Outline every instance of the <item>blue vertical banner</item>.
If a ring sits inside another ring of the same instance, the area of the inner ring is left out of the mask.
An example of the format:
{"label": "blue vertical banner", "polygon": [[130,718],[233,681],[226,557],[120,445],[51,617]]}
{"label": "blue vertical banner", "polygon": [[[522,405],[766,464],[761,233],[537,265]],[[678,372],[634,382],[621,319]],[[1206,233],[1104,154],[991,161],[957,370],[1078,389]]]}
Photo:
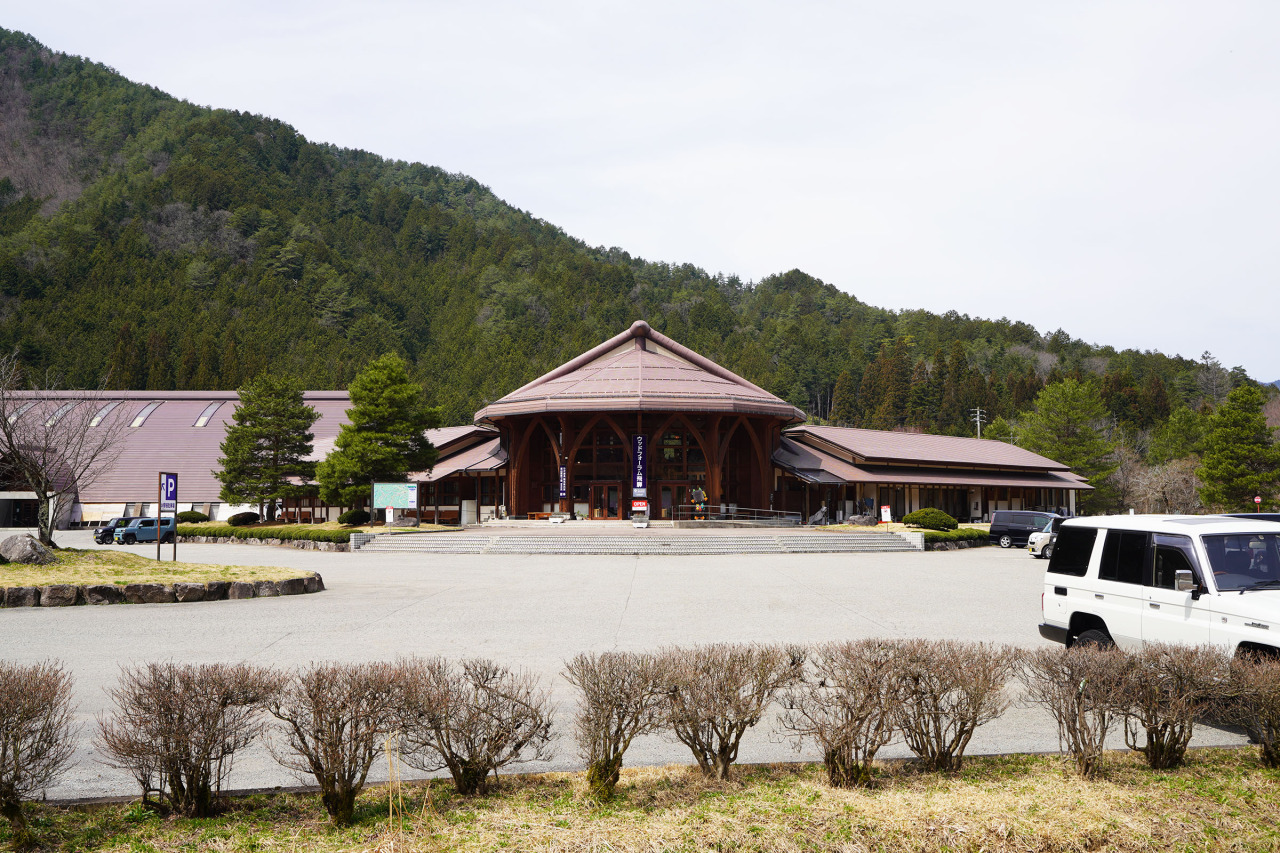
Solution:
{"label": "blue vertical banner", "polygon": [[633,438],[633,462],[632,493],[633,497],[642,498],[647,497],[647,437],[643,434],[635,434]]}
{"label": "blue vertical banner", "polygon": [[559,468],[559,499],[564,501],[567,497],[567,466],[561,465]]}

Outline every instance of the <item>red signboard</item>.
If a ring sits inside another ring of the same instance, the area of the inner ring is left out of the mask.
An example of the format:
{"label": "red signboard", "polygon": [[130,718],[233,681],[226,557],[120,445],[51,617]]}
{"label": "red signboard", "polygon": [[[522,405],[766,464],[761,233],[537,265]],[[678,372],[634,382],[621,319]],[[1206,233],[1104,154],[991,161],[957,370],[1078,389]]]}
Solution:
{"label": "red signboard", "polygon": [[648,500],[633,500],[631,503],[631,511],[633,515],[648,515]]}

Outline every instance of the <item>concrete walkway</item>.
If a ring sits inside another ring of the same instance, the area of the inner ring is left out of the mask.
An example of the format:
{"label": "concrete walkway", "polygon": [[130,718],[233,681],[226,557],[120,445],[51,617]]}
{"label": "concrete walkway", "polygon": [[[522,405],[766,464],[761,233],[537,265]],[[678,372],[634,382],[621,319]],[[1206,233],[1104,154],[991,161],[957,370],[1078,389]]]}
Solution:
{"label": "concrete walkway", "polygon": [[[291,566],[321,572],[329,589],[317,595],[202,603],[0,610],[0,657],[25,662],[57,657],[74,673],[82,728],[77,765],[49,796],[56,798],[134,793],[132,778],[97,762],[94,719],[110,706],[104,691],[115,682],[121,666],[152,660],[194,662],[241,661],[288,666],[323,660],[375,660],[407,655],[485,656],[534,671],[555,691],[561,740],[555,761],[528,769],[576,769],[581,767],[570,738],[573,690],[558,676],[565,660],[581,650],[634,649],[717,641],[806,642],[874,636],[952,638],[1035,646],[1043,643],[1037,632],[1044,564],[1023,551],[988,548],[952,552],[654,557],[495,556],[305,552],[287,548],[233,545],[178,545],[181,560],[225,564]],[[1016,707],[977,734],[970,752],[1052,751],[1057,749],[1056,729],[1044,711]],[[811,746],[798,754],[764,722],[744,738],[741,761],[817,760]],[[234,788],[290,784],[298,781],[257,748],[235,767]],[[684,746],[654,737],[636,743],[626,757],[629,765],[690,761]],[[1206,728],[1197,743],[1243,743],[1236,735]],[[60,535],[62,545],[94,548],[86,531]],[[894,743],[884,756],[910,754]]]}

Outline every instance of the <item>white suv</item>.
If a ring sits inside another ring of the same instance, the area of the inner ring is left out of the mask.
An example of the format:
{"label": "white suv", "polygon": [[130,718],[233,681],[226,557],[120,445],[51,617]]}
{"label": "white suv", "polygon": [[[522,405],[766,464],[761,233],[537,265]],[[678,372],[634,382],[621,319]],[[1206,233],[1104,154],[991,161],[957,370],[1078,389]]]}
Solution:
{"label": "white suv", "polygon": [[1071,646],[1078,642],[1135,647],[1147,642],[1208,643],[1230,649],[1280,653],[1280,523],[1213,516],[1108,516],[1070,519],[1059,528],[1042,595],[1042,637]]}

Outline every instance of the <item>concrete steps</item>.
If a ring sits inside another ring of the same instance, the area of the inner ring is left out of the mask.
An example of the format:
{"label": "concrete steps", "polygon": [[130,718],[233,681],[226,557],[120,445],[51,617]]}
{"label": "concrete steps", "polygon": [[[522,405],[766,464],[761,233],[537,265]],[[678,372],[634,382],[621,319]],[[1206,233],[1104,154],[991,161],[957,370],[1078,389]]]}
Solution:
{"label": "concrete steps", "polygon": [[483,535],[471,533],[441,533],[381,535],[358,547],[361,552],[408,552],[446,554],[477,554],[644,555],[648,556],[671,555],[849,553],[922,550],[922,538],[888,533],[851,533],[689,535],[658,534],[654,535],[600,534],[529,535],[513,532],[499,535]]}

